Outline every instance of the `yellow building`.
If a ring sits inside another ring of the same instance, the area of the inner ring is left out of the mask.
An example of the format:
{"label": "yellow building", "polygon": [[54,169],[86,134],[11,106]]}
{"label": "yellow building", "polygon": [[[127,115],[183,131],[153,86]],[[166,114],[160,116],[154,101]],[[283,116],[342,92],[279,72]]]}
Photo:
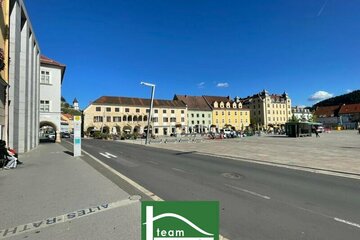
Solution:
{"label": "yellow building", "polygon": [[[133,134],[131,133],[143,134],[147,129],[149,108],[150,104],[150,99],[119,97],[113,97],[103,96],[96,100],[84,110],[84,131],[88,133],[93,130],[99,130],[104,133],[116,134],[120,135],[124,133]],[[169,135],[173,133],[180,133],[186,131],[187,115],[187,110],[186,106],[182,101],[174,100],[159,100],[155,99],[154,104],[150,131],[151,130],[153,135]]]}
{"label": "yellow building", "polygon": [[230,97],[210,96],[203,96],[205,100],[212,109],[212,131],[216,130],[217,131],[224,129],[243,130],[250,125],[250,110],[243,108],[240,98],[237,97],[233,102]]}
{"label": "yellow building", "polygon": [[284,126],[286,122],[290,120],[292,116],[291,101],[290,97],[284,92],[283,94],[269,94],[265,89],[263,91],[250,97],[242,99],[243,105],[250,109],[251,119],[251,123],[256,127],[265,129],[272,128],[280,128]]}
{"label": "yellow building", "polygon": [[8,140],[6,135],[7,131],[8,114],[7,116],[8,108],[8,104],[7,106],[8,101],[7,96],[8,96],[7,92],[9,80],[8,76],[9,56],[9,4],[10,0],[0,0],[0,139]]}

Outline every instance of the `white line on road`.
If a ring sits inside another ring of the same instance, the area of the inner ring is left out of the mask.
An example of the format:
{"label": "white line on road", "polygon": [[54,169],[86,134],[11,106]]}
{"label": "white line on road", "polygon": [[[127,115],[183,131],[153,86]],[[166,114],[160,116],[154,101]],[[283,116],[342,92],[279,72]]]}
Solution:
{"label": "white line on road", "polygon": [[170,168],[173,170],[178,172],[187,173],[186,171],[181,169],[175,168]]}
{"label": "white line on road", "polygon": [[230,185],[226,184],[223,184],[226,186],[240,191],[256,196],[260,197],[264,199],[270,200],[271,198],[268,196],[257,193],[249,190],[245,189]]}
{"label": "white line on road", "polygon": [[147,161],[147,162],[155,165],[159,165],[159,163],[152,161]]}
{"label": "white line on road", "polygon": [[112,158],[106,154],[100,152],[99,154],[109,159]]}
{"label": "white line on road", "polygon": [[104,153],[111,157],[116,158],[118,157],[110,153],[106,152]]}
{"label": "white line on road", "polygon": [[348,221],[338,218],[334,218],[335,221],[350,225],[355,227],[360,228],[360,224],[355,223]]}

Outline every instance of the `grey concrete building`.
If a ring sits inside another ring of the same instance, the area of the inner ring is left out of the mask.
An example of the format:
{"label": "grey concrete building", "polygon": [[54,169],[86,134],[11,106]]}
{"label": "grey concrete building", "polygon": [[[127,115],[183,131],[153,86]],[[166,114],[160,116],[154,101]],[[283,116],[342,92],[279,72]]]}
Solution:
{"label": "grey concrete building", "polygon": [[27,13],[23,0],[10,0],[10,23],[9,30],[10,34],[9,41],[9,56],[11,60],[9,66],[9,102],[9,114],[8,145],[21,153],[28,151],[38,145],[39,139],[38,135],[39,127],[39,97],[40,92],[39,88],[40,62],[40,50],[35,36],[34,31]]}

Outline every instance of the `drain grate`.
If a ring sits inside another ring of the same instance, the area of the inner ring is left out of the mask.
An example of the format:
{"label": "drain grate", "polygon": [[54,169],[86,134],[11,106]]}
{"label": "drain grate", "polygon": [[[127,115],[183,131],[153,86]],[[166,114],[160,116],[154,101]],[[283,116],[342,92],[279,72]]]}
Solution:
{"label": "drain grate", "polygon": [[244,176],[238,173],[222,173],[221,175],[226,178],[235,179],[240,179],[244,178]]}

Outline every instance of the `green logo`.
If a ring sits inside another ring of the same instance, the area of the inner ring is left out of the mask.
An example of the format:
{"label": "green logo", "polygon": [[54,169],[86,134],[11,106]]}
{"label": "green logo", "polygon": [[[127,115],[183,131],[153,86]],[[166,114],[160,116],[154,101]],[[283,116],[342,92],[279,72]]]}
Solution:
{"label": "green logo", "polygon": [[142,240],[184,240],[182,239],[190,240],[219,240],[219,202],[214,202],[208,201],[204,202],[200,201],[194,202],[171,202],[167,201],[163,202],[145,202],[142,202]]}

